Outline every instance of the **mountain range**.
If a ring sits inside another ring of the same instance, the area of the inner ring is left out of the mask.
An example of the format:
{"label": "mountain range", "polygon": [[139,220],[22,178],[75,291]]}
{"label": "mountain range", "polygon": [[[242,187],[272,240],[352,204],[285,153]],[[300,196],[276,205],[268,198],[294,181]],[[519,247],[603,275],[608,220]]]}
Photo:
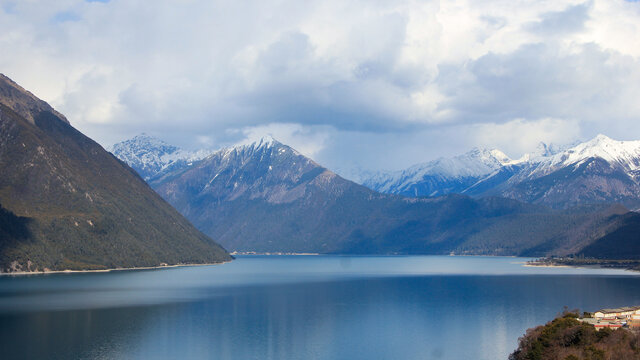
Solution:
{"label": "mountain range", "polygon": [[[464,154],[415,165],[405,170],[392,172],[361,171],[357,182],[377,192],[413,197],[433,197],[451,194],[462,194],[477,198],[490,196],[505,197],[533,204],[539,204],[558,209],[565,209],[581,205],[618,203],[632,209],[640,209],[640,141],[616,141],[602,134],[591,140],[564,148],[540,143],[536,151],[514,160],[498,149],[474,149]],[[141,174],[148,181],[154,182],[154,178],[184,169],[214,152],[210,150],[186,151],[146,135],[142,135],[115,145],[111,151]]]}
{"label": "mountain range", "polygon": [[[222,149],[187,167],[153,176],[150,185],[203,232],[215,238],[228,249],[243,252],[377,253],[470,254],[539,256],[577,254],[592,244],[608,244],[621,240],[615,234],[618,230],[628,233],[640,223],[638,216],[619,204],[582,204],[569,208],[554,208],[499,196],[472,196],[451,193],[435,197],[409,197],[378,192],[343,178],[276,140],[266,137],[252,144]],[[452,161],[440,161],[436,165],[453,173],[456,164],[466,163],[466,170],[457,172],[460,177],[471,177],[483,172],[495,172],[515,163],[499,151],[477,151]],[[474,159],[483,159],[483,165],[474,165]]]}
{"label": "mountain range", "polygon": [[604,136],[564,149],[541,145],[539,152],[514,160],[497,150],[475,149],[463,155],[415,166],[403,172],[377,174],[358,184],[340,176],[273,138],[266,137],[254,143],[212,151],[187,152],[145,134],[115,145],[110,153],[72,127],[66,117],[9,79],[0,74],[0,261],[0,272],[137,267],[193,263],[214,263],[229,260],[230,256],[213,238],[228,249],[241,252],[293,252],[369,254],[469,254],[535,256],[572,255],[613,258],[640,258],[638,235],[640,214],[627,210],[639,205],[640,142],[621,142]]}
{"label": "mountain range", "polygon": [[410,196],[434,196],[452,193],[466,194],[475,197],[497,196],[510,198],[533,204],[540,204],[555,208],[567,208],[584,204],[595,204],[618,203],[634,209],[640,207],[640,141],[617,141],[603,135],[599,135],[592,140],[564,149],[541,144],[536,152],[515,160],[511,159],[499,150],[485,150],[475,149],[465,154],[451,158],[444,158],[411,167],[402,171],[377,173],[361,181],[365,185],[380,192]]}
{"label": "mountain range", "polygon": [[70,125],[64,116],[7,77],[0,74],[0,272],[63,270],[86,270],[200,263],[215,263],[230,260],[229,254],[213,240],[199,231],[148,186],[135,171]]}

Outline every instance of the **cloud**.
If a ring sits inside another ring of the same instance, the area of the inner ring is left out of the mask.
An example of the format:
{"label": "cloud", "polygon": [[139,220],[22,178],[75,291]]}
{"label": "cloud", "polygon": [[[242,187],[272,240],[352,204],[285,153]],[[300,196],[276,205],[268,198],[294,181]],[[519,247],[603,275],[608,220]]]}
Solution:
{"label": "cloud", "polygon": [[548,118],[544,118],[534,121],[526,121],[522,119],[516,119],[500,124],[480,124],[472,127],[470,134],[471,141],[483,147],[490,148],[499,148],[516,159],[522,154],[529,152],[537,146],[541,142],[548,144],[554,144],[563,145],[568,144],[580,139],[581,133],[580,123],[576,120],[569,120]]}
{"label": "cloud", "polygon": [[585,23],[589,18],[589,11],[592,4],[586,3],[570,6],[569,7],[561,11],[550,12],[542,15],[540,20],[531,23],[525,27],[533,32],[549,36],[556,36],[569,33],[573,33],[584,30]]}
{"label": "cloud", "polygon": [[[503,147],[515,157],[545,137],[555,142],[589,137],[601,132],[614,137],[640,137],[640,102],[640,4],[621,0],[502,1],[438,0],[385,2],[375,1],[201,1],[158,1],[152,6],[141,0],[84,1],[75,0],[20,2],[0,0],[0,48],[12,50],[0,55],[0,70],[61,110],[76,127],[106,146],[145,130],[182,146],[219,146],[243,141],[270,132],[320,159],[327,166],[393,167],[464,151],[473,146]],[[510,131],[520,136],[508,142]],[[492,136],[501,131],[507,136]]]}
{"label": "cloud", "polygon": [[638,118],[637,106],[628,98],[637,91],[640,78],[640,61],[613,51],[606,51],[594,44],[577,45],[564,52],[559,52],[558,47],[543,43],[525,45],[508,54],[488,54],[462,65],[443,67],[438,80],[439,86],[447,99],[439,105],[455,112],[452,119],[477,123],[504,122],[517,118],[534,119],[549,117],[571,119],[579,119],[584,122],[615,121],[631,122]]}

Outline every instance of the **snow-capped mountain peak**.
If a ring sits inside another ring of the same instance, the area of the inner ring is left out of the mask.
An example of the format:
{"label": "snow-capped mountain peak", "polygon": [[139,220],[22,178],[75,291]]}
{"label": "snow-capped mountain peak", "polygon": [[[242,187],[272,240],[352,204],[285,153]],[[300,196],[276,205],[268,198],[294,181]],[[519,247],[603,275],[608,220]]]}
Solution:
{"label": "snow-capped mountain peak", "polygon": [[540,143],[534,152],[526,154],[519,159],[513,160],[498,150],[484,150],[475,148],[465,154],[450,158],[443,158],[427,163],[413,166],[403,171],[374,176],[364,180],[363,184],[378,191],[412,196],[433,196],[451,193],[461,193],[475,196],[496,195],[544,203],[560,207],[584,203],[618,202],[635,206],[640,200],[637,195],[640,191],[640,141],[622,141],[614,140],[604,135],[599,135],[588,141],[564,147],[544,143]]}
{"label": "snow-capped mountain peak", "polygon": [[[500,150],[491,149],[474,148],[467,153],[457,156],[447,158],[443,157],[426,163],[415,165],[405,170],[393,172],[379,173],[364,181],[363,184],[381,192],[393,192],[407,195],[411,194],[415,195],[426,192],[426,195],[439,195],[453,191],[459,191],[463,188],[469,186],[483,176],[487,175],[512,162],[510,158]],[[446,183],[447,189],[442,190],[437,188]],[[425,185],[418,189],[413,185],[421,183]]]}
{"label": "snow-capped mountain peak", "polygon": [[536,148],[533,152],[524,154],[521,158],[512,161],[506,164],[507,165],[530,164],[534,164],[542,162],[556,154],[560,153],[566,149],[566,147],[561,147],[554,144],[548,144],[543,142],[539,142]]}
{"label": "snow-capped mountain peak", "polygon": [[151,136],[145,133],[142,133],[130,139],[114,144],[112,148],[111,147],[112,152],[117,152],[121,153],[125,156],[130,156],[134,158],[144,154],[157,153],[172,153],[179,150],[176,146],[170,145],[159,139]]}
{"label": "snow-capped mountain peak", "polygon": [[256,140],[253,140],[250,138],[243,141],[225,149],[229,149],[252,148],[256,149],[263,148],[271,148],[281,143],[276,140],[270,135],[266,135]]}
{"label": "snow-capped mountain peak", "polygon": [[110,150],[114,155],[137,171],[146,181],[159,174],[176,168],[182,166],[187,166],[206,157],[213,152],[209,150],[201,150],[193,152],[184,150],[175,146],[168,144],[164,141],[144,133],[129,139],[115,144]]}
{"label": "snow-capped mountain peak", "polygon": [[513,162],[513,160],[503,152],[497,149],[491,149],[490,152],[492,157],[497,160],[502,164],[504,165]]}
{"label": "snow-capped mountain peak", "polygon": [[586,142],[581,143],[564,151],[555,154],[546,158],[541,164],[540,170],[548,172],[558,168],[581,163],[589,159],[599,158],[604,160],[613,165],[619,166],[628,171],[634,171],[640,169],[640,141],[620,141],[612,139],[609,137],[601,134]]}
{"label": "snow-capped mountain peak", "polygon": [[512,160],[501,151],[496,149],[490,150],[486,149],[474,148],[470,151],[461,155],[449,158],[441,158],[434,161],[423,164],[416,165],[410,168],[420,175],[432,175],[436,174],[450,177],[475,176],[487,174]]}
{"label": "snow-capped mountain peak", "polygon": [[267,148],[272,147],[277,143],[279,143],[270,135],[266,135],[261,138],[255,143],[258,148],[262,147],[266,147]]}

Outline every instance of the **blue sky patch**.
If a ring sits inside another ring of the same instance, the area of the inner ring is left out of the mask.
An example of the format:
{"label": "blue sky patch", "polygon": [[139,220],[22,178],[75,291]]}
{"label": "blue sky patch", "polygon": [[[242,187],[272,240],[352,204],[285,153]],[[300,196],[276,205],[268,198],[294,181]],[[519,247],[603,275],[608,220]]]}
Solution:
{"label": "blue sky patch", "polygon": [[81,18],[77,13],[69,11],[64,11],[66,12],[60,12],[58,13],[52,18],[53,22],[59,23],[73,21],[77,21],[81,20]]}

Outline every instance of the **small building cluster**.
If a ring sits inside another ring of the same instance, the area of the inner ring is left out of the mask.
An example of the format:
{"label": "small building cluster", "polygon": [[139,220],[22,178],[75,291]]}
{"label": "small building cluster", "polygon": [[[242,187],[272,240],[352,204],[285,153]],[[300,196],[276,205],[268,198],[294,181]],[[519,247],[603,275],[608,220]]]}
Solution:
{"label": "small building cluster", "polygon": [[636,306],[634,307],[626,307],[610,309],[601,309],[591,314],[591,317],[584,317],[578,320],[594,325],[597,330],[604,328],[610,328],[614,329],[623,327],[633,329],[640,329],[640,306]]}

